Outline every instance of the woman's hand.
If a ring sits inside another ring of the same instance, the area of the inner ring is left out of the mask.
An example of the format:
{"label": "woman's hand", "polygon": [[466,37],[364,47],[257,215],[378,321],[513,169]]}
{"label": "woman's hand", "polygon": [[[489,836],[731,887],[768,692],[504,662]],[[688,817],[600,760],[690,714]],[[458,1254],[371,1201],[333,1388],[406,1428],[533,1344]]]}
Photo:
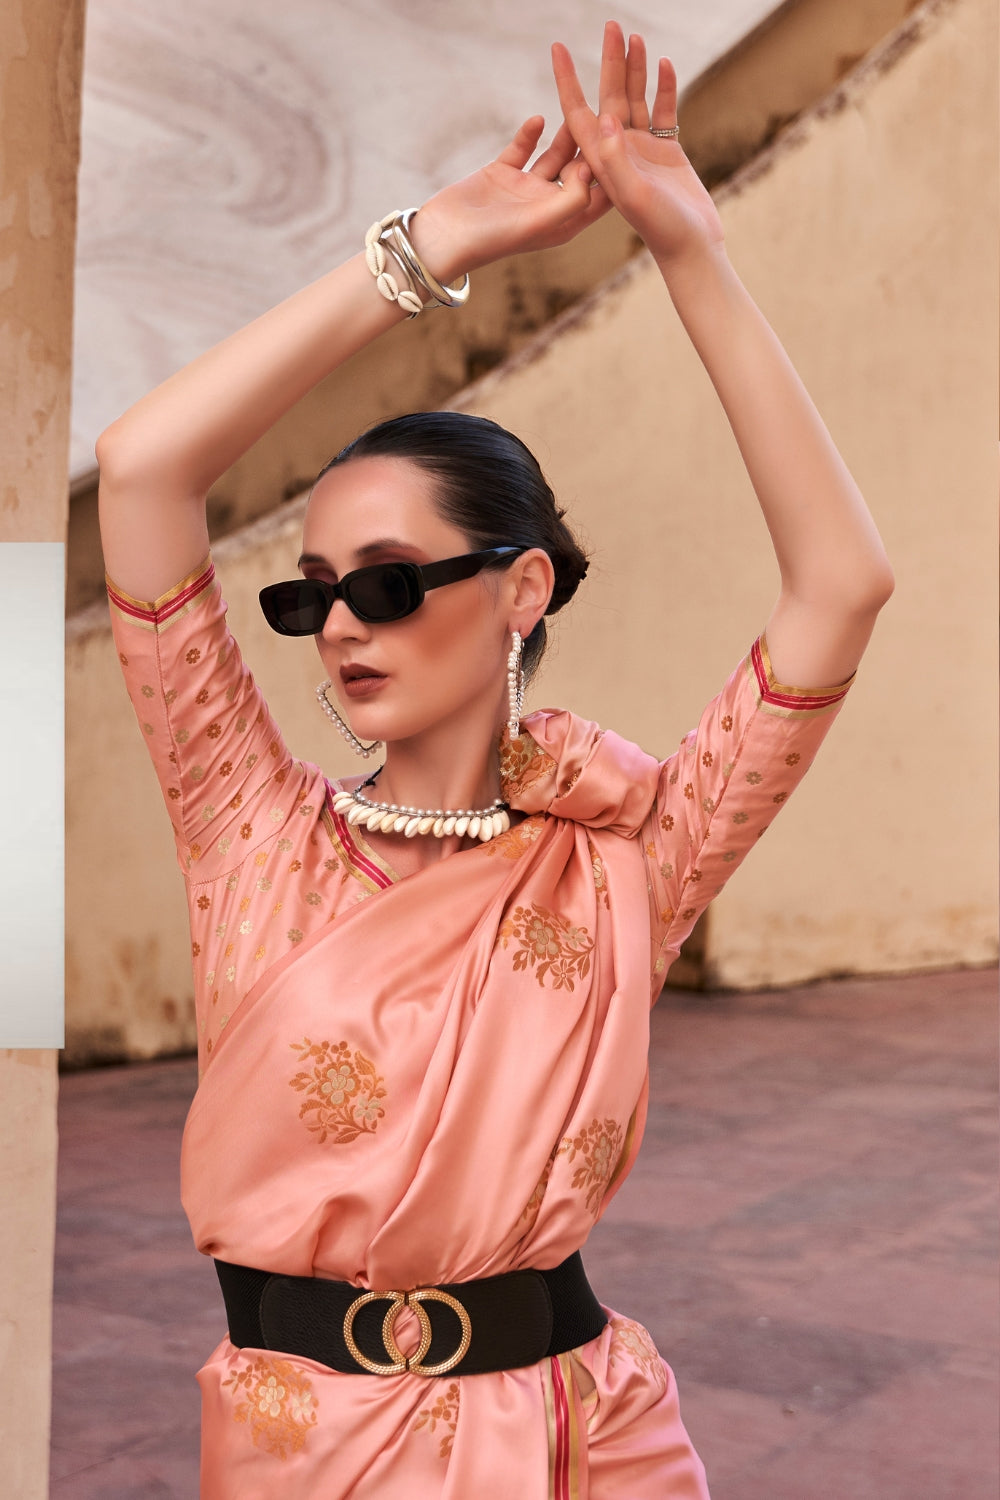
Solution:
{"label": "woman's hand", "polygon": [[525,170],[540,140],[545,122],[540,115],[526,121],[498,157],[475,173],[433,195],[412,221],[412,237],[419,254],[439,280],[447,281],[509,255],[561,245],[604,214],[611,204],[601,188],[590,185],[594,175],[578,152],[571,130],[564,121],[549,147]]}
{"label": "woman's hand", "polygon": [[646,103],[647,71],[645,45],[641,36],[630,35],[627,54],[623,33],[617,23],[608,22],[604,35],[600,81],[599,117],[588,106],[567,48],[558,42],[552,48],[553,69],[566,124],[605,194],[641,237],[660,265],[723,244],[723,229],[714,204],[676,139],[664,139],[650,134],[651,128],[664,129],[677,125],[677,86],[674,68],[668,58],[660,58],[655,99],[651,116]]}

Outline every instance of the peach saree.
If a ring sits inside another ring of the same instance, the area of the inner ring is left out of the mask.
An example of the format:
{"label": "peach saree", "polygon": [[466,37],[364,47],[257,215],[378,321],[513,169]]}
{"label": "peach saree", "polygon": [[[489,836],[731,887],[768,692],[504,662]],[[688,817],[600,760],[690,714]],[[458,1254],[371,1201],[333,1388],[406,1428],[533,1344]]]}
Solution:
{"label": "peach saree", "polygon": [[[647,1110],[648,1012],[684,936],[805,773],[850,684],[809,692],[775,684],[761,638],[672,757],[663,761],[567,712],[538,711],[502,755],[503,794],[525,818],[502,836],[401,881],[331,809],[331,788],[317,769],[292,758],[231,638],[210,564],[150,604],[108,588],[124,673],[167,801],[189,890],[202,1074],[183,1139],[181,1192],[198,1249],[223,1260],[289,1274],[333,1277],[364,1288],[405,1289],[558,1264],[582,1245],[633,1165]],[[507,1496],[541,1500],[707,1496],[704,1472],[682,1426],[673,1376],[644,1328],[608,1308],[609,1323],[593,1342],[525,1368],[460,1378],[338,1373],[307,1359],[221,1342],[199,1373],[203,1406],[202,1492],[206,1499]],[[395,1323],[401,1347],[412,1348],[416,1317],[408,1310]]]}

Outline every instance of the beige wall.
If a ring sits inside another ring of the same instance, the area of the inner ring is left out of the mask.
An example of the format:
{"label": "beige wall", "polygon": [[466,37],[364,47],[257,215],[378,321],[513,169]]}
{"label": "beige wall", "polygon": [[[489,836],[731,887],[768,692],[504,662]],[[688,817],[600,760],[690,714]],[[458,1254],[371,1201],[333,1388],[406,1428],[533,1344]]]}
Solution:
{"label": "beige wall", "polygon": [[679,105],[688,156],[709,186],[730,176],[804,109],[832,92],[834,86],[915,9],[919,0],[866,0],[861,4],[844,4],[842,0],[784,0],[728,52],[707,68],[684,93]]}
{"label": "beige wall", "polygon": [[[4,471],[0,486],[0,544],[29,541],[62,542],[65,537],[72,328],[72,289],[83,21],[83,0],[7,0],[0,12],[0,315],[0,429],[4,434]],[[3,1492],[20,1500],[42,1500],[48,1493],[52,1263],[55,1215],[57,1057],[55,1051],[0,1049],[0,1358],[5,1396],[0,1404],[0,1447]]]}
{"label": "beige wall", "polygon": [[[990,962],[996,955],[995,483],[996,479],[995,14],[987,0],[924,5],[865,67],[723,190],[719,199],[733,261],[783,339],[870,503],[896,571],[897,587],[834,732],[794,801],[710,911],[706,950],[710,982],[742,988],[837,974]],[[726,425],[649,262],[639,264],[551,336],[534,358],[481,384],[464,402],[511,426],[538,448],[560,495],[595,543],[602,566],[564,629],[562,649],[542,688],[544,698],[569,703],[657,751],[671,750],[767,617],[778,583],[768,538]],[[651,663],[650,672],[621,671],[620,663]]]}
{"label": "beige wall", "polygon": [[[899,580],[844,713],[804,787],[711,911],[705,938],[708,982],[749,987],[844,972],[881,972],[990,961],[995,952],[993,844],[992,693],[994,292],[991,203],[993,150],[992,16],[984,0],[923,6],[879,55],[719,194],[734,262],[788,346],[875,511]],[[719,405],[671,310],[655,270],[644,256],[461,399],[508,424],[531,444],[596,554],[584,592],[564,621],[533,701],[566,703],[667,754],[765,622],[778,581],[765,530]],[[193,1046],[187,930],[167,822],[118,675],[102,607],[77,615],[70,632],[68,812],[70,1056],[143,1055]],[[352,764],[312,699],[319,673],[311,644],[278,639],[257,616],[256,589],[294,567],[302,506],[296,501],[220,543],[215,552],[235,629],[296,752],[337,773]],[[114,797],[94,796],[95,761],[113,778]],[[928,98],[935,98],[940,127],[928,128]]]}

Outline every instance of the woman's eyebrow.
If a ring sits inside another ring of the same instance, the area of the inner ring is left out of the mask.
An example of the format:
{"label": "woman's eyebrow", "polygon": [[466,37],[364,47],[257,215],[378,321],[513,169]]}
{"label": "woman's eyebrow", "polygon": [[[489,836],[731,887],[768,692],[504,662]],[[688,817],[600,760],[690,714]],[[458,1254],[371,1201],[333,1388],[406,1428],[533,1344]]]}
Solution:
{"label": "woman's eyebrow", "polygon": [[[358,549],[353,555],[360,560],[388,551],[404,551],[420,554],[423,550],[415,545],[396,538],[379,538]],[[298,560],[298,566],[309,565],[320,565],[330,568],[331,564],[327,558],[319,554],[304,552]]]}
{"label": "woman's eyebrow", "polygon": [[384,551],[405,551],[418,553],[423,550],[414,544],[406,542],[400,539],[391,537],[376,540],[357,550],[356,557],[363,558]]}

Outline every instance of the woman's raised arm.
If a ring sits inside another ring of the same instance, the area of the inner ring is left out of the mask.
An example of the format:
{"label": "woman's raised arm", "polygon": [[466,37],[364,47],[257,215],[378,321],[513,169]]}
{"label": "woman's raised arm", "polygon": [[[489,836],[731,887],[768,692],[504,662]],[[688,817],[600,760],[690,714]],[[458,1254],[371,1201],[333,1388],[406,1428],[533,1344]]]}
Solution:
{"label": "woman's raised arm", "polygon": [[672,63],[661,58],[652,115],[646,106],[646,63],[641,37],[630,37],[627,55],[621,29],[612,22],[605,29],[599,117],[588,107],[566,47],[553,47],[553,65],[565,118],[585,158],[614,205],[642,237],[656,261],[678,313],[723,404],[768,526],[781,575],[780,594],[765,628],[773,672],[781,683],[810,686],[841,683],[854,673],[882,606],[893,590],[892,572],[873,518],[782,346],[737,276],[726,255],[722,225],[714,205],[676,138],[660,138],[650,131],[676,128],[677,86]]}
{"label": "woman's raised arm", "polygon": [[[96,446],[101,472],[99,504],[106,569],[118,586],[139,599],[153,601],[198,566],[209,550],[204,500],[211,485],[301,397],[353,354],[404,317],[399,307],[379,295],[361,253],[205,352],[138,401],[102,433]],[[425,263],[443,283],[505,256],[566,242],[608,208],[606,195],[589,187],[590,172],[569,168],[578,149],[564,124],[546,151],[526,170],[545,123],[539,115],[527,121],[495,161],[428,200],[412,223],[413,242]]]}

